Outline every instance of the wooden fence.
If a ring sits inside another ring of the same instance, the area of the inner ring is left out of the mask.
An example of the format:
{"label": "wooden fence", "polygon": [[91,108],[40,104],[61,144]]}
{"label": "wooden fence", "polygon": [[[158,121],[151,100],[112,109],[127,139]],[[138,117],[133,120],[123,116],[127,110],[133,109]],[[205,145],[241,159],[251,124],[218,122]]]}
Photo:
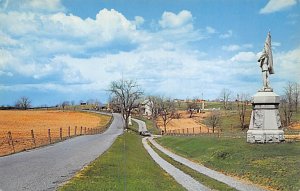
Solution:
{"label": "wooden fence", "polygon": [[97,134],[101,133],[107,129],[110,123],[104,127],[91,128],[80,126],[61,128],[55,128],[36,131],[32,129],[30,132],[18,131],[9,131],[6,136],[4,135],[0,135],[0,156],[2,156],[22,151],[27,150],[46,145],[51,144],[68,139],[74,137],[84,135],[90,135]]}
{"label": "wooden fence", "polygon": [[[202,128],[201,126],[199,127],[187,128],[183,128],[172,130],[167,130],[166,136],[167,135],[176,136],[194,136],[198,135],[203,136],[212,136],[230,138],[246,138],[247,136],[247,131],[241,131],[233,130],[232,128],[229,130],[223,131],[223,129],[221,128],[215,128],[214,132],[212,128]],[[285,130],[284,135],[285,133],[285,140],[288,142],[300,141],[300,131],[298,130]]]}

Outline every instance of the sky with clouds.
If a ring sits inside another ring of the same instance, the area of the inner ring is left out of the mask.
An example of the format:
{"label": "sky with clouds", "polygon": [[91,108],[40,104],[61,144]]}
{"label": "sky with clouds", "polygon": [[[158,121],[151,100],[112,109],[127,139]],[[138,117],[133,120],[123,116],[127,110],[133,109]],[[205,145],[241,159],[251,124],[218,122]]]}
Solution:
{"label": "sky with clouds", "polygon": [[20,96],[28,96],[35,106],[46,104],[53,105],[66,100],[79,102],[80,100],[95,99],[105,102],[109,95],[107,91],[110,82],[122,78],[136,80],[142,87],[147,95],[161,95],[185,99],[203,95],[205,99],[216,99],[223,88],[230,89],[234,94],[245,93],[252,95],[262,86],[261,73],[257,60],[259,54],[262,50],[267,33],[271,30],[275,73],[270,77],[271,85],[277,94],[282,94],[284,85],[289,81],[300,83],[300,0],[230,0],[226,1],[212,0],[180,0],[176,1],[166,0],[162,1],[132,0],[121,1],[114,0],[0,0],[0,105],[13,105]]}

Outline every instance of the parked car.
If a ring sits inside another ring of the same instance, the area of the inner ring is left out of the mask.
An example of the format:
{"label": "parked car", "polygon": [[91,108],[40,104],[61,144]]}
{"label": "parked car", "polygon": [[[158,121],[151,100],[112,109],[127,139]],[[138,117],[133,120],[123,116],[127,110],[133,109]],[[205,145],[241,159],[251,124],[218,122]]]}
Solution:
{"label": "parked car", "polygon": [[142,131],[140,134],[143,136],[151,136],[151,133],[147,131]]}

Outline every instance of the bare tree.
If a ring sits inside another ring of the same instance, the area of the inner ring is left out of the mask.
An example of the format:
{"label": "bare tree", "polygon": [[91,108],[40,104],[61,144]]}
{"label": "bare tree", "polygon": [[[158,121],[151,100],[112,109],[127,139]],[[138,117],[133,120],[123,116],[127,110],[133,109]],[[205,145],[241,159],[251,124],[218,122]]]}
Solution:
{"label": "bare tree", "polygon": [[15,105],[16,107],[22,109],[27,110],[31,105],[31,100],[27,97],[23,96],[25,97],[22,97],[18,100],[17,101]]}
{"label": "bare tree", "polygon": [[113,99],[116,105],[118,105],[125,122],[125,124],[124,128],[127,129],[128,127],[129,117],[133,108],[134,102],[138,100],[143,95],[143,91],[142,91],[137,83],[137,82],[130,80],[125,80],[121,79],[121,80],[111,82],[109,91],[110,91],[113,97]]}
{"label": "bare tree", "polygon": [[219,126],[219,125],[221,121],[221,116],[219,111],[215,110],[213,110],[209,116],[207,120],[207,122],[213,129],[213,134],[214,132],[216,127]]}
{"label": "bare tree", "polygon": [[299,100],[300,94],[300,85],[296,82],[294,83],[293,84],[293,97],[295,108],[296,114],[298,111]]}
{"label": "bare tree", "polygon": [[195,98],[191,100],[192,101],[187,102],[187,110],[190,114],[190,116],[188,117],[192,118],[193,116],[193,115],[198,108],[197,100],[199,99]]}
{"label": "bare tree", "polygon": [[69,101],[63,101],[61,105],[61,106],[63,110],[68,106],[70,105]]}
{"label": "bare tree", "polygon": [[248,100],[249,96],[247,94],[243,94],[239,95],[238,93],[237,97],[237,101],[236,99],[237,105],[237,109],[239,114],[239,118],[242,130],[244,130],[246,128],[245,119],[245,115],[246,113]]}
{"label": "bare tree", "polygon": [[289,82],[288,82],[284,88],[284,96],[281,97],[280,110],[281,108],[282,121],[284,125],[286,127],[290,125],[293,113],[293,102],[294,104],[293,95],[294,92],[293,87],[294,87],[293,83]]}
{"label": "bare tree", "polygon": [[225,89],[225,88],[221,91],[220,95],[220,99],[223,104],[223,108],[226,110],[230,109],[229,108],[229,101],[232,94],[232,91],[228,90],[230,89]]}
{"label": "bare tree", "polygon": [[169,122],[174,118],[175,114],[175,105],[174,101],[169,98],[166,98],[168,99],[161,97],[159,103],[159,114],[161,117],[163,121],[164,131],[166,134],[166,127]]}

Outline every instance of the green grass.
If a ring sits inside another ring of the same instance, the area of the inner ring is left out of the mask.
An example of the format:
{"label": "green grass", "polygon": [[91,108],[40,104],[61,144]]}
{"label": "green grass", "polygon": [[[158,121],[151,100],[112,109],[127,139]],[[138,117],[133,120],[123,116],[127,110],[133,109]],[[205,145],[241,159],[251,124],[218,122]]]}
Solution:
{"label": "green grass", "polygon": [[[83,170],[62,187],[58,190],[65,191],[74,190],[78,191],[82,190],[86,191],[91,190],[91,191],[100,190],[126,190],[134,191],[137,190],[162,190],[160,191],[170,190],[175,191],[185,189],[180,185],[169,175],[156,164],[144,148],[141,141],[141,137],[131,131],[132,132],[127,132],[117,138],[112,147]],[[124,148],[124,142],[125,144],[125,151]]]}
{"label": "green grass", "polygon": [[210,188],[215,190],[230,191],[237,190],[233,188],[232,188],[225,184],[207,176],[200,173],[174,160],[170,157],[163,153],[155,147],[149,142],[150,145],[155,152],[161,157],[168,162],[177,168],[193,177],[193,178],[201,183],[206,186]]}
{"label": "green grass", "polygon": [[258,184],[280,190],[293,191],[293,190],[298,191],[300,188],[300,142],[276,144],[248,144],[245,139],[230,139],[210,137],[176,137],[166,136],[156,140],[161,144],[171,149],[176,153],[200,163],[208,167],[224,173],[236,176],[241,178],[246,179]]}

